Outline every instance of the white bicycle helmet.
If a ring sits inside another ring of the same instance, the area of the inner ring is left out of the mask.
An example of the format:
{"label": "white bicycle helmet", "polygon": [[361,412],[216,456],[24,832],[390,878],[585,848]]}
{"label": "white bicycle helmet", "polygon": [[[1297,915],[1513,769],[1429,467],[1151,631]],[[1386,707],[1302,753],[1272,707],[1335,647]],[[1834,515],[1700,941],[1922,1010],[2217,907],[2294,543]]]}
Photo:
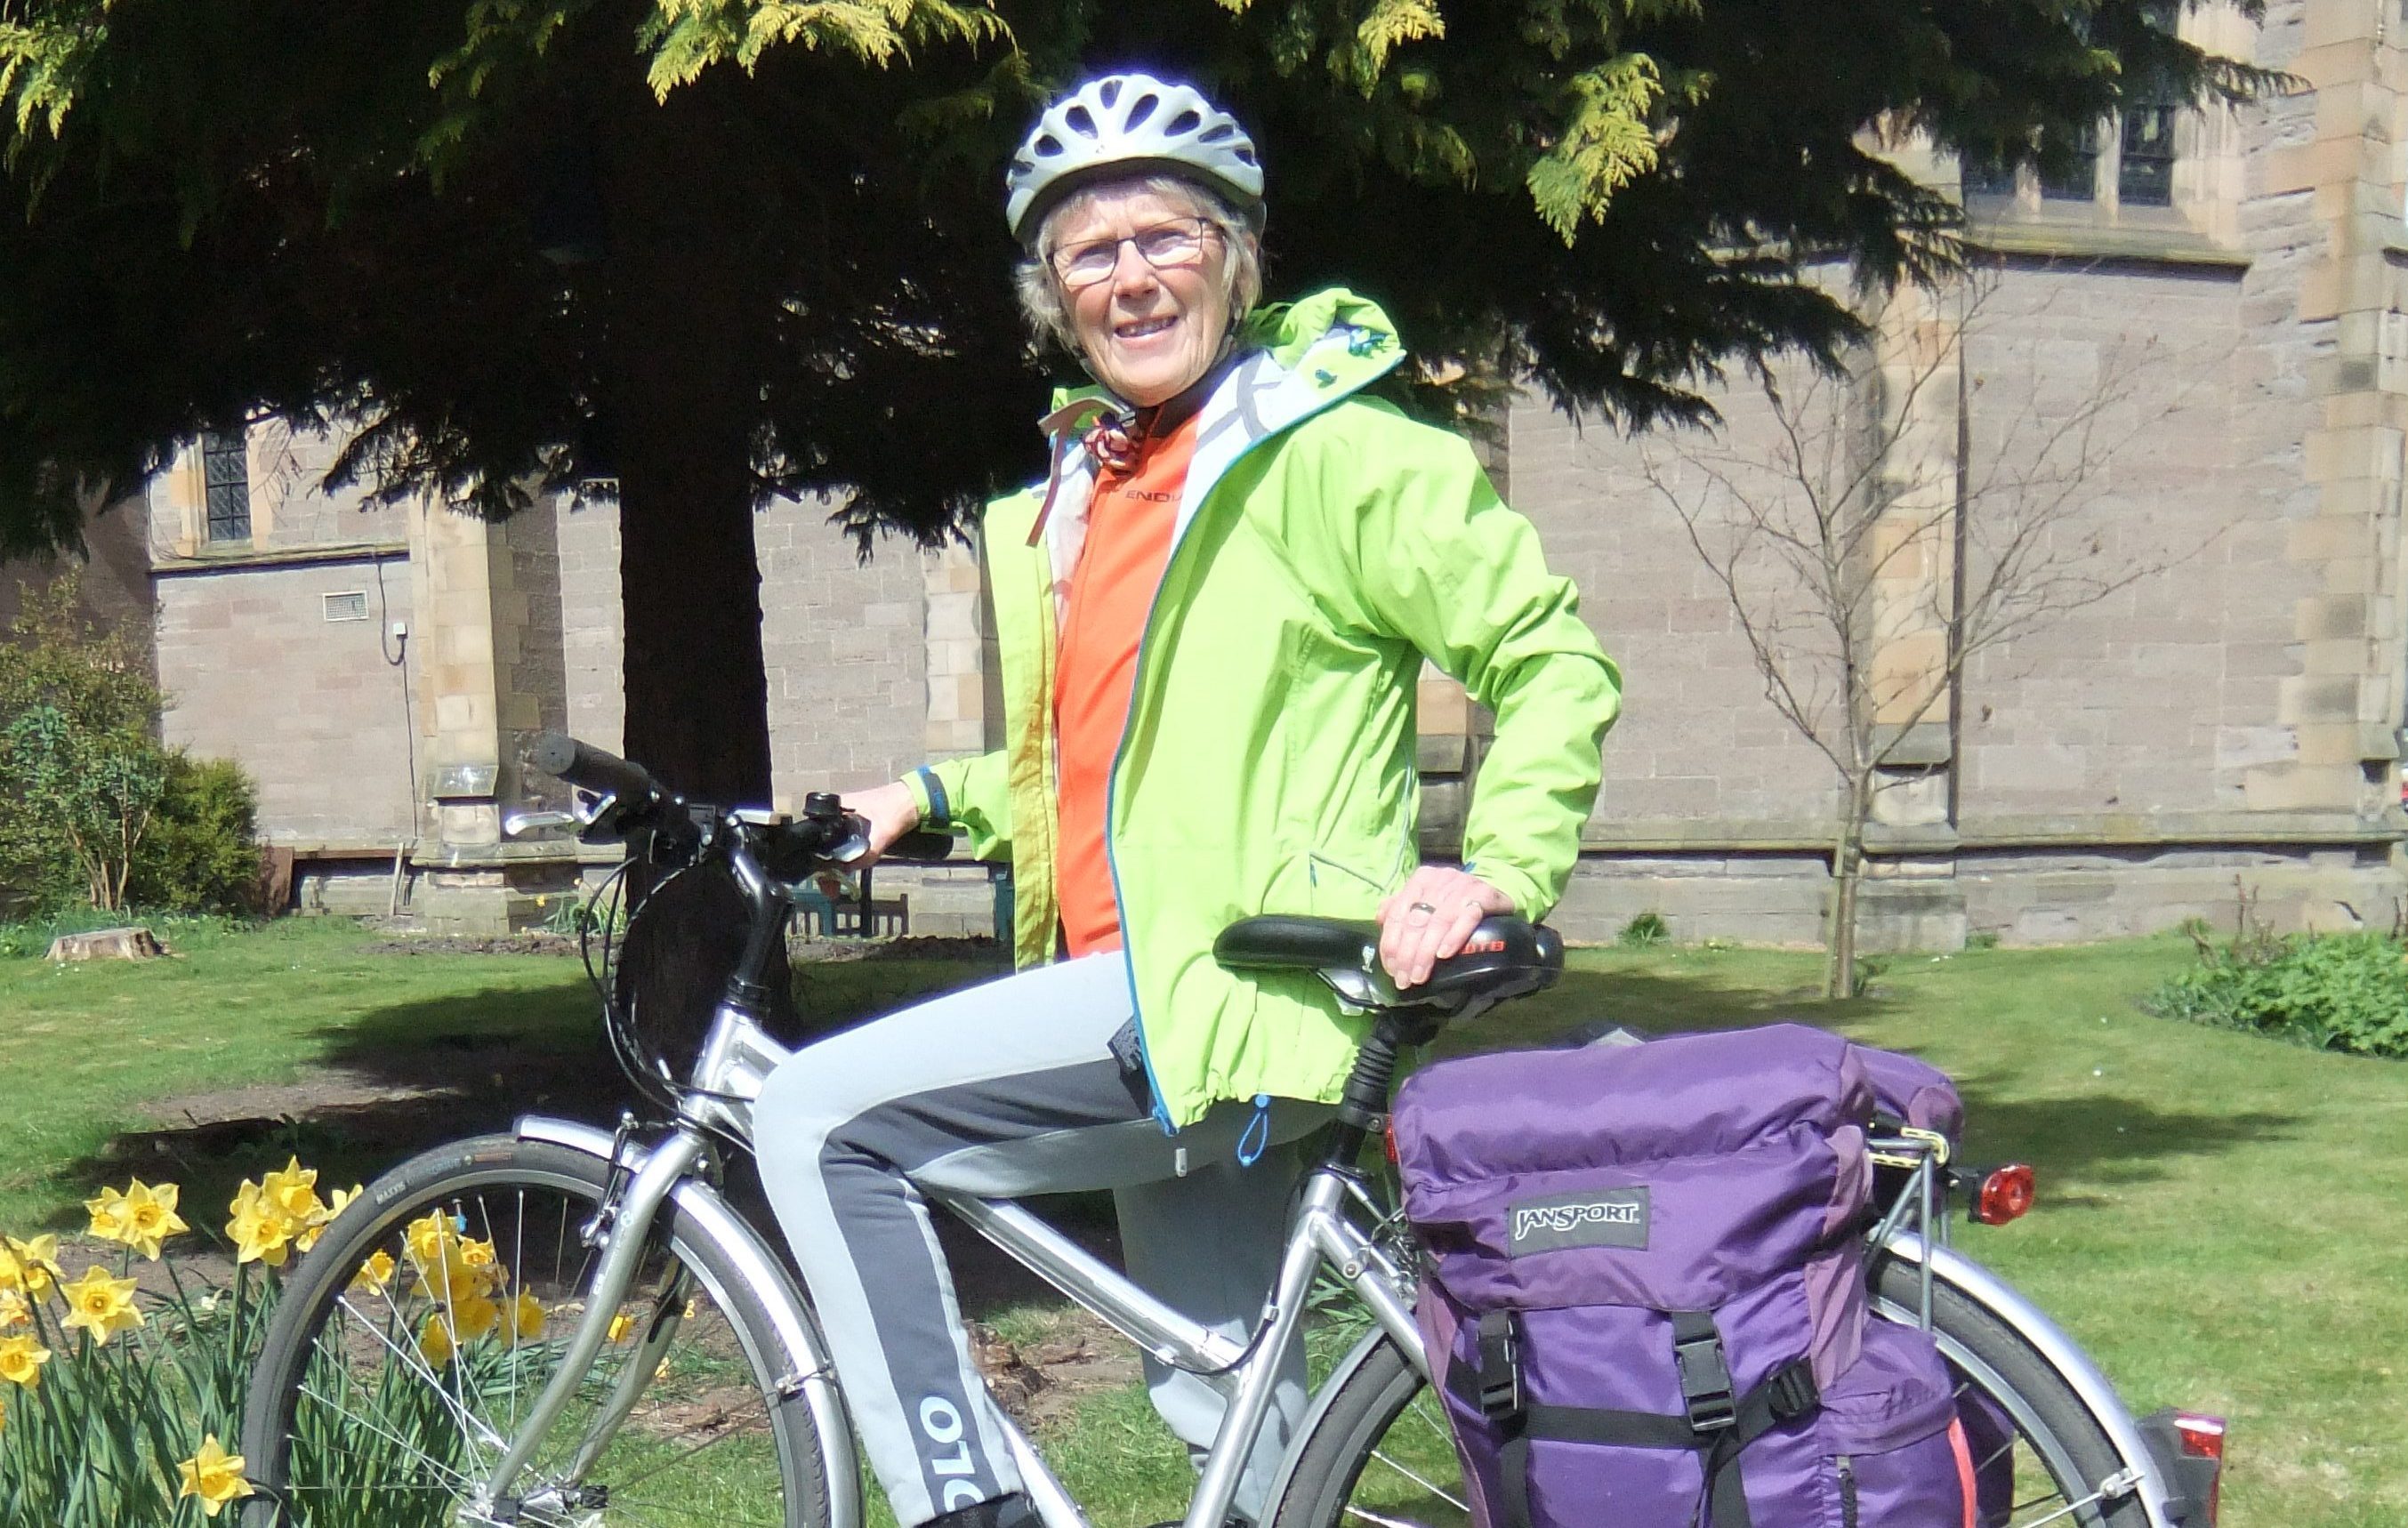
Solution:
{"label": "white bicycle helmet", "polygon": [[1125,174],[1156,167],[1198,178],[1226,195],[1249,219],[1259,214],[1265,179],[1252,140],[1235,120],[1189,85],[1164,82],[1144,74],[1120,74],[1090,80],[1043,112],[1010,163],[1007,175],[1007,218],[1014,237],[1032,240],[1045,214],[1078,187],[1114,173]]}

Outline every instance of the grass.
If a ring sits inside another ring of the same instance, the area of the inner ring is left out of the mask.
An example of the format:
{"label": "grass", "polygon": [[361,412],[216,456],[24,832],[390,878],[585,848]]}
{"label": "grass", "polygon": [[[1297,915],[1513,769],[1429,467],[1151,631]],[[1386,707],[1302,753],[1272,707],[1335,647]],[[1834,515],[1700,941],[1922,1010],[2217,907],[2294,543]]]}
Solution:
{"label": "grass", "polygon": [[[1601,1021],[1651,1030],[1717,1027],[1798,1016],[1869,1041],[1919,1051],[1956,1075],[1968,1098],[1971,1158],[2031,1160],[2040,1170],[2040,1207],[2014,1227],[1963,1232],[1959,1246],[2029,1292],[2095,1354],[2138,1410],[2175,1402],[2229,1413],[2236,1425],[2224,1521],[2231,1528],[2387,1528],[2408,1519],[2408,1451],[2398,1443],[2408,1407],[2408,1066],[2341,1057],[2145,1016],[2133,1000],[2190,959],[2187,944],[2172,939],[2065,950],[1895,958],[1865,999],[1824,1005],[1813,955],[1670,946],[1579,951],[1559,988],[1450,1035],[1451,1048],[1548,1042]],[[366,951],[366,935],[332,921],[288,921],[254,931],[191,930],[169,963],[56,968],[36,960],[0,960],[0,1077],[10,1078],[9,1107],[0,1111],[0,1225],[66,1224],[122,1134],[157,1121],[145,1106],[201,1090],[294,1082],[328,1063],[400,1065],[411,1051],[508,1035],[572,1067],[592,1067],[591,1000],[573,962],[526,956],[391,956]],[[1175,1515],[1185,1466],[1133,1387],[1095,1397],[1045,1441],[1101,1523],[1142,1523]],[[814,969],[808,986],[822,1007],[869,1010],[965,978],[968,965],[870,962]]]}

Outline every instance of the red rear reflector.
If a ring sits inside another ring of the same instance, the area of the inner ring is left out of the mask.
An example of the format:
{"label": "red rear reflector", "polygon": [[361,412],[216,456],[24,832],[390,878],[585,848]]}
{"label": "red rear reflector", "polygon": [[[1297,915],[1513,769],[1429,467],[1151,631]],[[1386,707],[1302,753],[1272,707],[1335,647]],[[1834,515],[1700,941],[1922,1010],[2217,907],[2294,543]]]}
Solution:
{"label": "red rear reflector", "polygon": [[1392,1116],[1382,1131],[1384,1151],[1388,1162],[1392,1167],[1399,1165],[1398,1150],[1396,1139]]}
{"label": "red rear reflector", "polygon": [[2178,1413],[2175,1419],[2175,1427],[2183,1452],[2188,1456],[2221,1461],[2224,1457],[2227,1424],[2223,1418],[2188,1413]]}
{"label": "red rear reflector", "polygon": [[1983,1224],[1999,1225],[2014,1221],[2028,1211],[2034,1200],[2035,1185],[2033,1169],[2029,1165],[2017,1164],[1996,1168],[1982,1180],[1972,1217]]}
{"label": "red rear reflector", "polygon": [[2207,1492],[2202,1528],[2215,1528],[2220,1516],[2221,1470],[2225,1455],[2227,1422],[2221,1418],[2191,1413],[2177,1413],[2173,1421],[2181,1450],[2186,1457],[2214,1461],[2214,1473]]}

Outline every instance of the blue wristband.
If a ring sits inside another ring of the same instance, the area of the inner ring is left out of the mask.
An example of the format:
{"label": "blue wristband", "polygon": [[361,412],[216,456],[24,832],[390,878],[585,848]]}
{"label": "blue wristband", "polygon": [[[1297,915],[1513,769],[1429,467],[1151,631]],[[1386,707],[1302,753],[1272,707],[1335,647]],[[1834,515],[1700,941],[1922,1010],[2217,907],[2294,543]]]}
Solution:
{"label": "blue wristband", "polygon": [[924,765],[915,769],[914,774],[921,783],[928,800],[928,808],[924,820],[924,826],[938,828],[949,826],[952,821],[949,799],[940,779],[931,768]]}

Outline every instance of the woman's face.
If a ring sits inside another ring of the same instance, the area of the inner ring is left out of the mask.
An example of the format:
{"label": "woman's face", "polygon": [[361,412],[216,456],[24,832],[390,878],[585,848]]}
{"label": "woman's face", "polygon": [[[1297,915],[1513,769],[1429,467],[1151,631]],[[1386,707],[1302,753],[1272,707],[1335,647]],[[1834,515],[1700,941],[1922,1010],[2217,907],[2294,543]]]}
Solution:
{"label": "woman's face", "polygon": [[[1225,236],[1187,198],[1138,190],[1119,192],[1107,188],[1071,205],[1053,230],[1049,254],[1081,349],[1096,378],[1127,403],[1146,407],[1172,398],[1204,375],[1217,357],[1231,321],[1223,271],[1229,257]],[[1156,248],[1171,245],[1170,256],[1158,267],[1139,251],[1141,238]],[[1082,275],[1098,275],[1105,241],[1117,241],[1109,273],[1079,285]],[[1178,224],[1200,235],[1200,240],[1185,246],[1165,233]],[[1066,265],[1083,252],[1088,269],[1065,276]]]}

